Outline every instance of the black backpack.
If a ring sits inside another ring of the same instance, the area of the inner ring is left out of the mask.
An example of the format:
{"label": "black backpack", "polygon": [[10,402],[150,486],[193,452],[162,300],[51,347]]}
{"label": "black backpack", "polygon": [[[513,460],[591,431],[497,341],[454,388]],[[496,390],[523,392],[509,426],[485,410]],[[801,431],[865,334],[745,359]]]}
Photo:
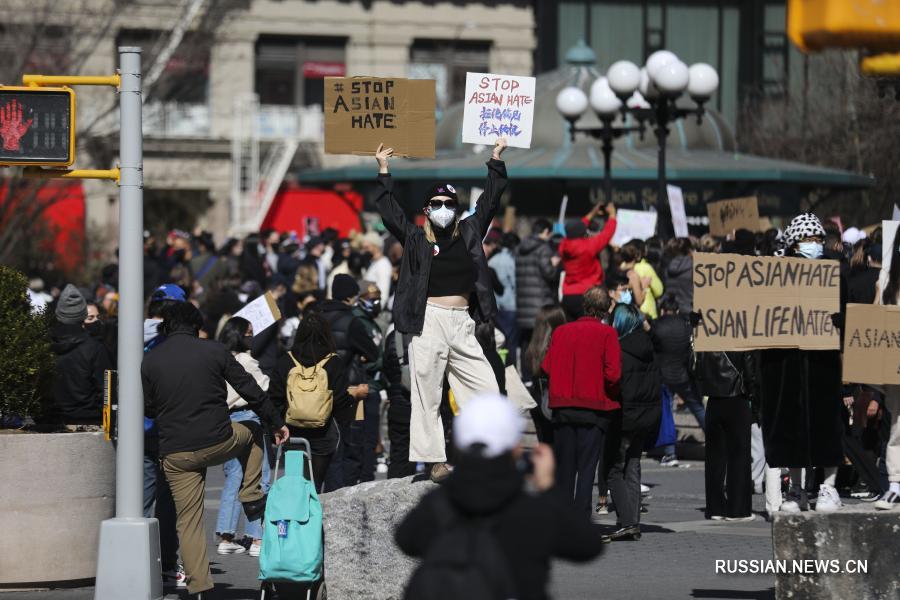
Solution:
{"label": "black backpack", "polygon": [[517,597],[514,583],[507,560],[493,532],[493,521],[489,518],[471,518],[461,515],[452,505],[442,489],[435,494],[440,534],[426,554],[423,561],[413,574],[405,591],[404,600],[513,600]]}

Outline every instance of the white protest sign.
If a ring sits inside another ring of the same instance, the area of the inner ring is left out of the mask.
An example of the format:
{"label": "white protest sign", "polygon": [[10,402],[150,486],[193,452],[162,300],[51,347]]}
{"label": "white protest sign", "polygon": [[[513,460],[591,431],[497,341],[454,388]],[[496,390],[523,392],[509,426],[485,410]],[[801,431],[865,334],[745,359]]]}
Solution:
{"label": "white protest sign", "polygon": [[680,187],[671,185],[667,185],[667,193],[674,231],[676,237],[683,238],[688,237],[688,226],[682,191]]}
{"label": "white protest sign", "polygon": [[472,187],[470,190],[470,198],[469,207],[465,214],[463,218],[470,216],[475,213],[477,206],[478,200],[484,191],[481,187]]}
{"label": "white protest sign", "polygon": [[879,291],[883,291],[888,283],[891,264],[893,256],[892,251],[900,220],[882,220],[882,257],[881,270],[879,276]]}
{"label": "white protest sign", "polygon": [[626,209],[618,209],[616,215],[616,230],[611,242],[612,245],[618,247],[623,245],[633,239],[645,240],[655,234],[657,218],[657,213],[650,211],[638,211]]}
{"label": "white protest sign", "polygon": [[529,148],[531,144],[535,96],[535,78],[492,74],[467,72],[464,116],[462,128],[462,143],[485,145],[493,145],[498,138],[505,137],[510,147]]}
{"label": "white protest sign", "polygon": [[281,315],[274,298],[269,291],[245,306],[233,316],[243,318],[249,321],[253,328],[254,336],[257,335],[280,319]]}
{"label": "white protest sign", "polygon": [[896,221],[900,219],[900,207],[898,207],[896,203],[895,203],[893,207],[892,216],[892,220]]}

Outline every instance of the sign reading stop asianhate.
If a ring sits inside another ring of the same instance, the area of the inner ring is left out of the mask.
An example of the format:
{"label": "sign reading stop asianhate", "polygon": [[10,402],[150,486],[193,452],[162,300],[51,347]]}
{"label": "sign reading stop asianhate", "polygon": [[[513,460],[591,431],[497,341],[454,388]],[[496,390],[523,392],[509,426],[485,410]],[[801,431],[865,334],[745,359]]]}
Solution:
{"label": "sign reading stop asianhate", "polygon": [[75,95],[73,90],[65,87],[51,88],[41,88],[10,86],[0,86],[0,166],[22,165],[69,166],[74,163],[74,131]]}
{"label": "sign reading stop asianhate", "polygon": [[332,154],[352,154],[373,155],[380,143],[392,148],[397,156],[433,158],[435,153],[435,81],[398,78],[352,77],[325,77],[325,84],[325,152]]}
{"label": "sign reading stop asianhate", "polygon": [[796,348],[816,350],[838,350],[840,345],[838,330],[833,326],[831,315],[839,311],[839,291],[840,269],[838,261],[780,257],[752,257],[728,254],[694,253],[693,260],[694,309],[701,314],[702,319],[695,332],[695,350],[700,351],[739,351],[766,348]]}
{"label": "sign reading stop asianhate", "polygon": [[462,142],[483,145],[493,145],[498,138],[505,137],[510,147],[530,148],[531,143],[535,96],[535,78],[470,72],[467,74],[463,124],[462,129]]}
{"label": "sign reading stop asianhate", "polygon": [[843,368],[843,381],[877,385],[890,384],[900,384],[900,307],[863,304],[848,304],[845,321]]}

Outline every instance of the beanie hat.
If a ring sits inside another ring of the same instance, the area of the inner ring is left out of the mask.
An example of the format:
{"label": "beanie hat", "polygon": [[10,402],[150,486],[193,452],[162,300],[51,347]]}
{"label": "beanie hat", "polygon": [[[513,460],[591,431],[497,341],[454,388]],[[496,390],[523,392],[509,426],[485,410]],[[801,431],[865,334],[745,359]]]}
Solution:
{"label": "beanie hat", "polygon": [[788,251],[803,238],[816,236],[825,238],[826,233],[819,219],[813,213],[803,213],[793,218],[789,226],[785,229],[781,245],[775,252],[775,256],[785,256]]}
{"label": "beanie hat", "polygon": [[566,237],[569,239],[576,239],[583,238],[587,231],[587,227],[582,219],[572,219],[566,222],[565,227]]}
{"label": "beanie hat", "polygon": [[71,284],[67,284],[59,298],[55,313],[57,319],[60,323],[67,324],[80,324],[87,318],[87,304],[85,299],[75,286]]}
{"label": "beanie hat", "polygon": [[453,437],[456,448],[464,452],[476,444],[484,446],[483,454],[484,458],[493,458],[509,452],[520,442],[524,428],[524,421],[512,402],[502,395],[487,393],[475,396],[461,408],[459,415],[455,417],[453,428]]}
{"label": "beanie hat", "polygon": [[352,276],[345,274],[339,274],[334,277],[332,284],[331,295],[334,300],[343,301],[358,295],[360,291],[359,285]]}
{"label": "beanie hat", "polygon": [[445,196],[453,199],[458,202],[459,200],[456,190],[451,184],[434,184],[429,190],[425,198],[426,202],[431,199],[438,196]]}

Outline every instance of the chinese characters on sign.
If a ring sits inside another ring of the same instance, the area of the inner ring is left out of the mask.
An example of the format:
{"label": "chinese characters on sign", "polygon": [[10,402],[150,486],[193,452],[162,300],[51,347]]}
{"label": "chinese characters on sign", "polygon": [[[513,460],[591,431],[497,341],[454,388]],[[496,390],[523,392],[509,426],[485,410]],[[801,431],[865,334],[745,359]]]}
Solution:
{"label": "chinese characters on sign", "polygon": [[462,139],[464,143],[491,145],[500,137],[505,137],[510,147],[529,148],[531,143],[535,93],[535,78],[468,72],[467,76]]}
{"label": "chinese characters on sign", "polygon": [[431,80],[414,80],[398,78],[347,77],[325,77],[325,152],[333,154],[372,154],[380,143],[393,147],[396,155],[433,158],[435,143],[435,82]]}

